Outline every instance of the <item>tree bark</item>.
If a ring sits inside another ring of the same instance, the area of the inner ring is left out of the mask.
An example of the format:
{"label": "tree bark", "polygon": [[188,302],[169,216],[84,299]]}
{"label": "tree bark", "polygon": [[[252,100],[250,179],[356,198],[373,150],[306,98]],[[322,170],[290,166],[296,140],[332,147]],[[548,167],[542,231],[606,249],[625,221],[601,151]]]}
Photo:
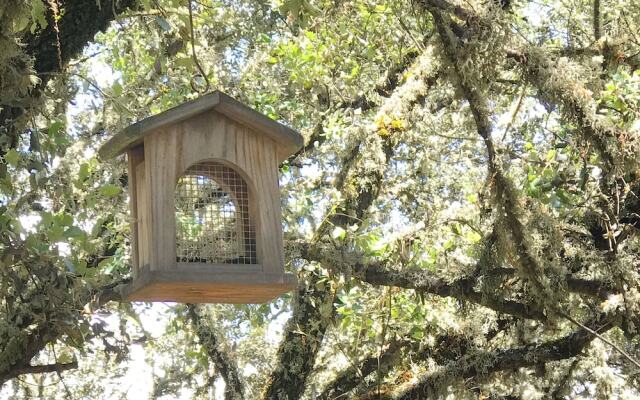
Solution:
{"label": "tree bark", "polygon": [[199,314],[196,306],[190,303],[187,307],[188,314],[200,343],[203,347],[213,362],[216,367],[216,373],[219,373],[222,378],[225,382],[225,400],[244,400],[244,385],[241,380],[237,365],[224,348],[222,341],[223,340],[213,327],[207,325]]}
{"label": "tree bark", "polygon": [[[137,4],[135,0],[72,0],[64,2],[64,9],[57,22],[58,32],[56,32],[53,13],[48,5],[46,5],[48,26],[33,33],[28,32],[20,39],[25,45],[24,52],[33,58],[33,68],[42,82],[30,92],[30,97],[20,103],[26,104],[37,105],[43,89],[54,73],[61,72],[58,60],[58,48],[60,52],[63,67],[74,57],[78,56],[98,32],[106,30],[110,23],[121,13]],[[0,127],[5,127],[5,133],[14,136],[19,134],[14,125],[15,120],[24,113],[25,109],[32,106],[12,106],[8,104],[0,104]]]}
{"label": "tree bark", "polygon": [[[471,354],[447,365],[441,370],[434,373],[428,373],[421,377],[418,382],[393,395],[388,399],[401,400],[418,400],[430,398],[435,398],[442,389],[447,387],[452,381],[463,378],[478,377],[486,376],[499,371],[514,370],[525,367],[531,367],[549,362],[572,358],[578,355],[595,337],[585,330],[580,329],[559,339],[546,342],[542,344],[531,344],[519,347],[499,350],[494,352],[479,352]],[[600,333],[612,328],[609,323]]]}

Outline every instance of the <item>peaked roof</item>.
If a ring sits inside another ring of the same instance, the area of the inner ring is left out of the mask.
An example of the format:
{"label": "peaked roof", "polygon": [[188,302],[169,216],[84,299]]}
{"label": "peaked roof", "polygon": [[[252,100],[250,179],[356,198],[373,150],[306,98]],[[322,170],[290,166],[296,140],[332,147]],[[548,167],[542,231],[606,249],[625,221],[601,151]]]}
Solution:
{"label": "peaked roof", "polygon": [[106,142],[99,150],[100,158],[108,159],[118,156],[130,148],[141,144],[145,135],[155,130],[187,119],[210,110],[214,110],[239,123],[259,132],[267,135],[279,145],[279,156],[282,161],[296,151],[304,144],[302,136],[296,131],[271,119],[220,91],[216,91],[203,96],[137,122],[129,126]]}

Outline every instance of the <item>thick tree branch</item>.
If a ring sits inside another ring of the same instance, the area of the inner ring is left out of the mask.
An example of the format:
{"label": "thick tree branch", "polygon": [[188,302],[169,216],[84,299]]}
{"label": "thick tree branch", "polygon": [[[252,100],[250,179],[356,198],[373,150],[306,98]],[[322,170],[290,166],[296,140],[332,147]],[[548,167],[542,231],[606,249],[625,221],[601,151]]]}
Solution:
{"label": "thick tree branch", "polygon": [[[7,365],[6,369],[0,371],[0,385],[15,376],[15,371],[19,371],[30,367],[31,360],[44,349],[47,344],[56,340],[64,333],[64,326],[50,324],[49,320],[55,320],[56,308],[54,304],[52,310],[42,310],[41,313],[47,315],[43,322],[38,323],[35,327],[31,327],[33,320],[34,310],[29,310],[30,312],[19,317],[20,323],[15,327],[19,332],[1,343],[0,347],[1,351],[0,355],[1,365]],[[82,319],[81,310],[85,309],[94,310],[101,307],[110,301],[122,300],[120,290],[129,280],[123,280],[114,282],[96,290],[76,290],[77,295],[74,307],[77,311],[77,319]],[[71,281],[68,286],[71,287]]]}
{"label": "thick tree branch", "polygon": [[[407,352],[411,352],[411,362],[423,362],[430,359],[441,365],[454,361],[468,353],[470,349],[475,348],[474,339],[458,333],[446,333],[437,336],[428,346],[409,337],[392,341],[379,357],[370,357],[365,359],[357,366],[353,366],[341,372],[335,380],[330,384],[326,388],[318,398],[318,400],[324,400],[344,398],[353,390],[362,386],[366,377],[379,370],[386,376],[400,357]],[[496,328],[488,331],[485,336],[487,343],[498,334],[510,326],[507,320],[500,319]]]}
{"label": "thick tree branch", "polygon": [[[64,2],[64,9],[55,25],[52,10],[47,6],[47,16],[48,25],[44,28],[33,33],[27,32],[21,39],[25,46],[24,50],[27,55],[33,58],[33,68],[42,81],[30,94],[28,98],[14,101],[10,104],[0,104],[0,134],[8,134],[14,137],[17,133],[13,124],[24,112],[26,108],[36,105],[44,87],[54,72],[59,72],[58,51],[59,49],[63,68],[73,57],[77,57],[98,32],[104,31],[117,15],[132,7],[136,4],[136,0],[102,0],[97,2],[93,0],[75,0]],[[16,144],[15,137],[9,143]],[[25,64],[25,75],[29,73]]]}
{"label": "thick tree branch", "polygon": [[[546,320],[546,315],[533,304],[525,304],[511,300],[499,298],[474,289],[480,276],[462,278],[450,283],[435,276],[428,270],[404,266],[403,268],[397,269],[385,262],[372,260],[366,261],[362,254],[337,250],[331,246],[318,243],[297,242],[290,244],[298,250],[302,258],[328,265],[333,261],[333,268],[337,271],[376,286],[391,286],[415,290],[419,292],[444,297],[452,297],[486,307],[497,312],[511,315],[522,318],[538,320]],[[608,283],[581,278],[577,278],[567,275],[566,280],[567,290],[574,293],[605,300],[611,294],[617,293],[616,289]],[[499,274],[507,277],[516,275],[518,270],[511,268],[501,268],[491,265],[484,265],[480,263],[477,266],[478,270],[487,271],[493,275]]]}
{"label": "thick tree branch", "polygon": [[600,0],[593,0],[593,24],[594,40],[597,41],[600,39],[601,35],[601,28],[600,6]]}
{"label": "thick tree branch", "polygon": [[322,276],[319,271],[313,270],[307,274],[304,281],[300,283],[295,296],[293,313],[285,328],[285,334],[279,348],[277,356],[278,362],[271,375],[263,399],[291,400],[298,399],[304,392],[307,379],[313,368],[317,354],[320,349],[325,332],[333,316],[333,289],[328,281],[321,282]]}
{"label": "thick tree branch", "polygon": [[521,318],[545,321],[546,316],[539,308],[532,304],[525,304],[511,300],[499,298],[490,294],[481,292],[474,289],[476,278],[463,278],[450,283],[432,275],[428,270],[414,268],[407,268],[400,270],[392,269],[383,262],[377,262],[363,263],[362,259],[358,254],[332,251],[322,246],[299,242],[298,247],[302,258],[328,264],[332,260],[335,268],[341,272],[367,283],[378,286],[393,286],[408,289],[412,289],[418,292],[435,295],[442,297],[452,297],[484,306],[497,312],[511,315]]}
{"label": "thick tree branch", "polygon": [[465,77],[460,66],[462,62],[459,56],[465,52],[464,45],[459,42],[451,30],[451,19],[427,0],[425,5],[426,9],[432,16],[450,66],[453,71],[454,82],[468,103],[475,122],[477,133],[483,140],[487,151],[488,167],[488,177],[492,198],[493,207],[500,239],[508,250],[508,256],[518,268],[519,273],[530,282],[536,295],[535,301],[539,307],[544,307],[557,293],[558,288],[552,288],[551,283],[559,281],[558,277],[549,278],[548,274],[555,275],[556,271],[548,268],[549,274],[545,271],[544,266],[536,255],[521,216],[520,200],[512,182],[503,169],[499,162],[491,135],[492,127],[487,99],[476,85],[472,85]]}
{"label": "thick tree branch", "polygon": [[[436,398],[441,389],[445,388],[457,379],[484,376],[501,371],[515,370],[519,368],[542,365],[548,362],[572,358],[579,354],[595,337],[585,330],[580,329],[562,338],[546,342],[542,344],[530,344],[525,346],[489,352],[479,352],[467,355],[458,360],[446,365],[443,369],[433,373],[428,373],[421,377],[417,383],[413,384],[390,397],[395,400],[415,400],[429,398]],[[612,328],[612,324],[607,324],[599,333],[603,333]],[[599,325],[593,321],[592,326]]]}
{"label": "thick tree branch", "polygon": [[338,398],[347,398],[348,393],[362,384],[364,379],[373,373],[379,371],[382,375],[386,375],[400,356],[401,350],[412,343],[409,341],[392,341],[378,357],[375,356],[367,357],[356,366],[352,366],[341,372],[334,381],[329,384],[317,398],[317,400],[330,400]]}
{"label": "thick tree branch", "polygon": [[243,400],[245,391],[237,366],[235,362],[223,347],[222,339],[213,327],[204,322],[198,311],[196,306],[192,304],[187,304],[187,312],[200,343],[203,347],[215,365],[217,371],[225,382],[225,400]]}
{"label": "thick tree branch", "polygon": [[[333,289],[321,281],[324,277],[315,269],[305,274],[306,283],[301,283],[294,301],[294,311],[285,331],[285,337],[278,351],[278,362],[265,393],[265,398],[294,400],[304,392],[304,384],[313,366],[325,332],[333,316]],[[314,235],[316,241],[329,234],[334,227],[345,227],[364,219],[370,207],[378,196],[387,166],[393,156],[394,146],[398,143],[392,134],[381,135],[376,131],[363,130],[358,132],[344,156],[342,162],[343,168],[338,177],[336,187],[343,195],[339,204],[332,205],[327,216]],[[435,71],[425,66],[431,66],[431,46],[411,64],[415,71],[411,78],[400,87],[398,87],[379,109],[377,116],[386,118],[410,109],[419,102],[429,86],[435,82],[431,74]],[[329,261],[324,267],[330,268],[333,261]]]}
{"label": "thick tree branch", "polygon": [[537,89],[542,100],[548,103],[560,105],[563,115],[569,120],[576,124],[576,133],[587,143],[591,143],[602,159],[606,173],[618,172],[625,163],[635,163],[636,154],[632,152],[632,143],[627,142],[627,135],[606,123],[595,115],[590,91],[578,82],[568,81],[556,67],[554,61],[539,49],[531,48],[525,51],[519,50],[507,50],[507,57],[517,61],[523,68],[525,81]]}
{"label": "thick tree branch", "polygon": [[13,369],[10,373],[8,379],[11,379],[21,375],[28,374],[36,374],[56,372],[58,373],[69,370],[78,368],[77,360],[69,363],[59,363],[43,365],[31,365],[23,367]]}

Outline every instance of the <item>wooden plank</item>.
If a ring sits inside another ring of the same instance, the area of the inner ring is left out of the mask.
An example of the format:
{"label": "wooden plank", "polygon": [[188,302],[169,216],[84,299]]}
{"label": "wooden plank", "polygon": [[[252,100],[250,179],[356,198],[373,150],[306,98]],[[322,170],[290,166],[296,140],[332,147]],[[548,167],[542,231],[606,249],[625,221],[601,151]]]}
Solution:
{"label": "wooden plank", "polygon": [[139,279],[125,288],[125,296],[130,301],[172,301],[184,303],[232,303],[241,304],[264,303],[294,289],[297,284],[295,277],[289,274],[281,275],[276,275],[260,273],[227,273],[211,272],[185,273],[181,271],[151,271],[147,269],[142,269]]}
{"label": "wooden plank", "polygon": [[[149,195],[147,182],[145,176],[145,163],[143,162],[137,165],[135,172],[137,185],[136,186],[137,194],[136,198],[137,210],[137,237],[139,240],[137,248],[138,256],[138,271],[143,268],[149,266],[150,262],[150,253],[149,240],[150,240],[148,231],[149,227]],[[134,280],[136,277],[134,274]]]}
{"label": "wooden plank", "polygon": [[138,235],[138,225],[139,221],[138,210],[138,201],[137,197],[138,191],[138,183],[136,177],[136,172],[137,168],[144,160],[144,154],[142,146],[140,146],[129,150],[127,155],[128,163],[128,187],[129,195],[130,217],[130,238],[131,252],[132,274],[134,278],[136,277],[140,266],[139,262],[138,247],[139,240]]}
{"label": "wooden plank", "polygon": [[258,155],[257,164],[264,166],[259,169],[260,173],[260,178],[258,178],[261,184],[260,192],[259,211],[261,218],[261,232],[265,257],[264,267],[266,272],[274,273],[277,271],[284,272],[284,266],[283,237],[282,223],[281,200],[279,186],[279,180],[278,157],[273,146],[268,145],[269,138],[262,136],[257,144],[262,151],[255,150]]}
{"label": "wooden plank", "polygon": [[109,159],[121,154],[128,148],[141,144],[147,134],[154,132],[161,128],[189,118],[212,108],[216,106],[219,102],[219,92],[216,91],[163,112],[139,121],[129,126],[114,136],[99,149],[99,156],[104,159]]}
{"label": "wooden plank", "polygon": [[177,178],[177,166],[182,153],[181,126],[166,129],[156,132],[145,139],[145,163],[147,171],[147,187],[149,191],[149,208],[150,218],[149,223],[150,267],[160,270],[176,268],[176,252],[175,189]]}
{"label": "wooden plank", "polygon": [[227,95],[219,91],[215,91],[199,98],[182,104],[158,114],[144,119],[133,124],[114,136],[101,147],[99,151],[100,158],[109,159],[123,153],[129,148],[139,145],[143,142],[145,136],[166,127],[189,119],[210,110],[214,110],[260,133],[268,136],[278,144],[279,159],[281,162],[304,145],[303,137],[296,131],[278,122],[273,120]]}
{"label": "wooden plank", "polygon": [[244,274],[259,274],[263,272],[263,267],[259,264],[221,264],[201,263],[179,262],[177,264],[177,269],[186,273],[195,273],[193,274],[201,273],[208,274],[212,273],[229,274],[237,274],[235,273]]}

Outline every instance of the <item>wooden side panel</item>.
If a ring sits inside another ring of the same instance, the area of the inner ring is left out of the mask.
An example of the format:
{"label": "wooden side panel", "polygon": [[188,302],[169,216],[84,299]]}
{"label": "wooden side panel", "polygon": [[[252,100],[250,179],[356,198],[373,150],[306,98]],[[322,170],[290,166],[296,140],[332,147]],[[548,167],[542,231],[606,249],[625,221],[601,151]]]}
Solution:
{"label": "wooden side panel", "polygon": [[151,270],[170,270],[176,268],[175,222],[175,209],[174,192],[177,179],[176,165],[181,153],[181,144],[180,135],[173,126],[166,130],[158,131],[145,138],[145,159],[147,186],[149,190],[149,222],[150,266]]}
{"label": "wooden side panel", "polygon": [[284,273],[283,241],[280,194],[279,188],[277,147],[272,140],[263,135],[257,134],[241,126],[235,126],[237,136],[246,136],[252,138],[245,146],[242,163],[251,177],[255,190],[254,202],[257,222],[257,236],[261,244],[264,272],[271,273]]}
{"label": "wooden side panel", "polygon": [[138,272],[144,268],[150,266],[150,250],[149,235],[148,231],[149,227],[149,199],[148,185],[145,174],[145,163],[141,163],[136,167],[135,174],[137,183],[136,187],[137,193],[137,229],[136,229],[138,241],[137,251],[138,255]]}
{"label": "wooden side panel", "polygon": [[144,160],[144,153],[143,148],[140,146],[135,148],[128,150],[127,154],[128,164],[128,182],[130,213],[130,235],[131,253],[132,273],[134,278],[137,277],[140,267],[138,245],[139,247],[138,228],[139,221],[138,210],[138,183],[136,175],[137,168]]}

